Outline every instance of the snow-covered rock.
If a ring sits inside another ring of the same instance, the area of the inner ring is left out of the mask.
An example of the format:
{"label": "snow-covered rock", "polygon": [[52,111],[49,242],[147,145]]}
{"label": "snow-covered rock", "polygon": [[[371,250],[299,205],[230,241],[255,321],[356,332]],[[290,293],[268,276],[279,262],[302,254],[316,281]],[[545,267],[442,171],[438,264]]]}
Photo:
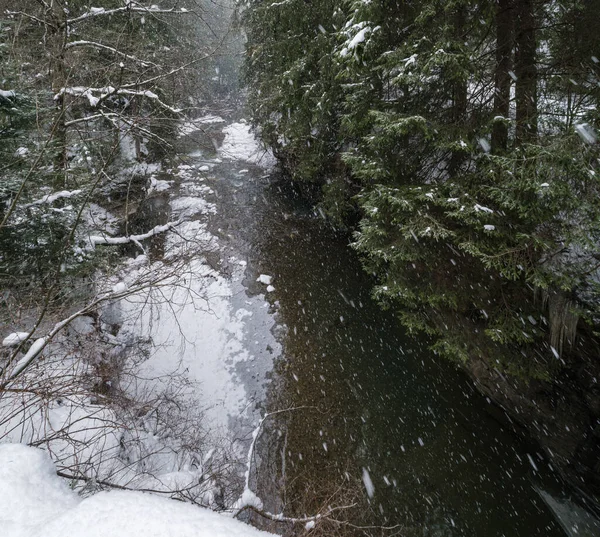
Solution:
{"label": "snow-covered rock", "polygon": [[257,278],[257,282],[259,282],[265,285],[271,285],[273,277],[271,276],[263,274],[262,274]]}

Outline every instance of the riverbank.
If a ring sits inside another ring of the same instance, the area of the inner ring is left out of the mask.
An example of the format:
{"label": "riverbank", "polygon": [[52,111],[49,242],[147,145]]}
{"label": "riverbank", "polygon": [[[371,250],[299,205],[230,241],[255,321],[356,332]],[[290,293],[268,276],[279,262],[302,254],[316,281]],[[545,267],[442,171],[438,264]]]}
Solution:
{"label": "riverbank", "polygon": [[[439,531],[441,535],[565,535],[565,530],[544,498],[551,498],[558,504],[570,495],[535,444],[519,440],[504,413],[476,391],[474,385],[450,363],[429,353],[426,342],[408,336],[389,312],[383,312],[370,296],[371,282],[347,244],[347,236],[334,230],[291,183],[276,175],[251,168],[222,176],[215,186],[220,208],[212,226],[249,259],[245,281],[250,296],[265,290],[263,284],[254,281],[259,274],[269,274],[274,289],[267,296],[274,312],[282,354],[275,362],[264,410],[297,409],[268,421],[258,444],[259,461],[257,489],[268,509],[294,516],[317,512],[325,505],[357,503],[342,516],[357,526],[368,524],[389,527],[400,524],[408,535]],[[370,498],[362,470],[366,471],[374,491]],[[257,519],[259,526],[273,530],[278,526]],[[324,533],[338,531],[333,524]],[[283,531],[293,536],[293,527]],[[345,527],[344,536],[353,534]]]}
{"label": "riverbank", "polygon": [[600,396],[597,381],[600,376],[600,363],[584,358],[577,360],[570,359],[565,365],[553,383],[535,380],[526,381],[500,373],[494,366],[493,360],[472,359],[464,367],[480,391],[504,409],[507,414],[530,436],[537,441],[551,463],[571,486],[587,509],[600,515]]}

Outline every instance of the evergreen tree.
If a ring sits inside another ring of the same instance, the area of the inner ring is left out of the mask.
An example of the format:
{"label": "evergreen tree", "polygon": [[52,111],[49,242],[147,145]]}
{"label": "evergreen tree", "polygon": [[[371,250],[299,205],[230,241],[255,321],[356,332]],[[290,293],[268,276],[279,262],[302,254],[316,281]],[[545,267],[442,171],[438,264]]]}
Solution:
{"label": "evergreen tree", "polygon": [[[310,9],[298,2],[250,4],[247,20],[249,31],[251,105],[265,142],[283,155],[294,179],[310,179],[327,170],[323,202],[333,216],[345,214],[335,208],[356,204],[362,218],[353,245],[361,252],[366,268],[381,280],[374,293],[382,303],[395,309],[408,328],[424,330],[433,336],[435,350],[463,361],[476,356],[493,357],[509,372],[546,378],[556,370],[555,355],[572,350],[577,326],[581,335],[594,329],[598,316],[596,261],[599,227],[596,126],[597,73],[596,37],[583,26],[596,11],[594,2],[546,2],[502,0],[492,3],[473,0],[397,2],[348,0],[333,11],[326,1],[311,2]],[[302,73],[309,87],[318,89],[319,99],[305,101],[291,73]],[[313,39],[315,26],[329,20],[334,31],[327,39]],[[326,57],[326,72],[309,59]],[[325,121],[332,129],[307,130]]]}

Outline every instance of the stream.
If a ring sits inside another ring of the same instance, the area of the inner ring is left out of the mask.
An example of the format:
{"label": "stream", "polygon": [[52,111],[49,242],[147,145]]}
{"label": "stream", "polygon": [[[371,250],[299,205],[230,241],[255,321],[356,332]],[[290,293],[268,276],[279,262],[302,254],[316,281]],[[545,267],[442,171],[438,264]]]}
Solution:
{"label": "stream", "polygon": [[[269,511],[294,517],[327,512],[332,507],[344,507],[330,516],[346,523],[324,523],[322,535],[377,535],[511,537],[599,535],[599,527],[574,501],[537,446],[522,439],[506,414],[478,392],[470,379],[452,364],[431,354],[424,339],[406,334],[391,313],[382,310],[369,296],[372,282],[349,246],[347,236],[333,229],[310,203],[278,173],[239,159],[215,159],[209,148],[188,154],[198,167],[211,160],[211,173],[206,182],[214,194],[215,211],[207,225],[222,246],[222,259],[246,260],[232,300],[250,309],[257,321],[246,323],[245,345],[257,359],[238,361],[234,366],[254,405],[251,420],[266,412],[286,411],[272,415],[262,428],[257,447],[257,470],[253,485]],[[264,285],[256,279],[262,274],[271,276],[274,289],[266,294]],[[284,531],[283,526],[255,519],[256,524],[272,531]]]}

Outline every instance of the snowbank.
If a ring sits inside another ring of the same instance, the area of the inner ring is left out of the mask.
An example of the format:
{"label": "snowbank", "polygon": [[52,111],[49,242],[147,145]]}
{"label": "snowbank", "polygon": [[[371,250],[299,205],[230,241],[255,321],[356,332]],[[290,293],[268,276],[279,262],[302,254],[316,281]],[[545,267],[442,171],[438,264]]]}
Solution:
{"label": "snowbank", "polygon": [[224,128],[225,138],[223,143],[219,151],[222,156],[228,159],[235,160],[240,160],[267,168],[274,166],[275,160],[271,153],[261,148],[251,130],[249,125],[244,122],[230,124]]}
{"label": "snowbank", "polygon": [[101,492],[84,500],[79,497],[55,473],[55,469],[47,454],[41,450],[18,444],[0,444],[0,525],[3,537],[156,537],[258,537],[272,535],[255,529],[243,523],[205,509],[144,493],[125,491]]}

